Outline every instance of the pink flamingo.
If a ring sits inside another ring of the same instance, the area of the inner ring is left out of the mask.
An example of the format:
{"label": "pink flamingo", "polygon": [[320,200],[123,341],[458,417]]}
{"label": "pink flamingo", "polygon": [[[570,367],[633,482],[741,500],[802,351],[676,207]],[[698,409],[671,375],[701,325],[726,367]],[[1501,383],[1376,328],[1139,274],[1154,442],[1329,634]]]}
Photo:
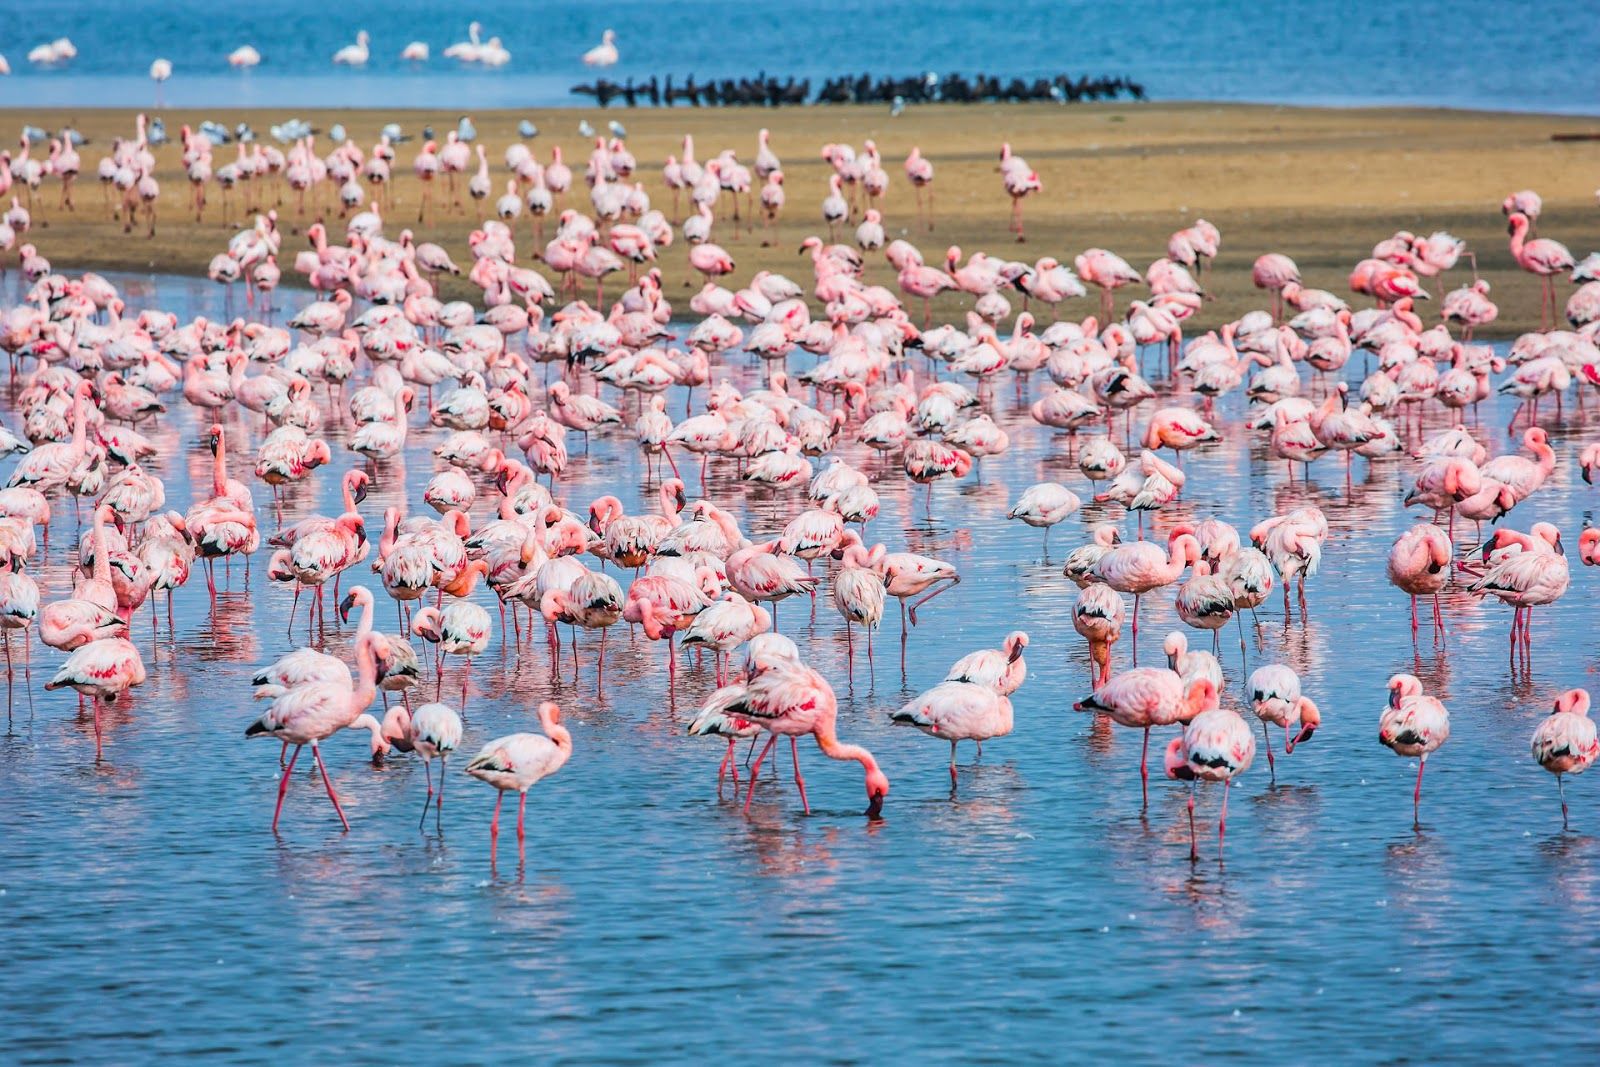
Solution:
{"label": "pink flamingo", "polygon": [[1113,316],[1114,290],[1123,286],[1143,282],[1143,277],[1122,258],[1107,250],[1100,248],[1091,248],[1075,257],[1074,264],[1078,276],[1082,281],[1101,289],[1101,322],[1111,323]]}
{"label": "pink flamingo", "polygon": [[131,687],[143,684],[146,679],[146,671],[138,649],[126,638],[102,637],[77,647],[45,687],[46,691],[70,686],[82,696],[90,698],[93,709],[97,760],[101,757],[102,746],[99,701],[110,704]]}
{"label": "pink flamingo", "polygon": [[[1270,664],[1257,668],[1250,676],[1247,689],[1254,713],[1261,723],[1263,738],[1269,761],[1269,770],[1275,783],[1275,763],[1272,753],[1272,744],[1267,728],[1269,723],[1280,726],[1284,730],[1286,754],[1291,754],[1297,745],[1309,740],[1321,724],[1320,710],[1313,700],[1301,693],[1300,678],[1290,667],[1280,664]],[[1298,722],[1301,728],[1294,737],[1290,736],[1290,726]]]}
{"label": "pink flamingo", "polygon": [[1121,596],[1108,585],[1096,582],[1083,586],[1073,607],[1074,629],[1088,641],[1091,664],[1091,685],[1102,688],[1111,678],[1111,646],[1119,639],[1124,615],[1124,606]]}
{"label": "pink flamingo", "polygon": [[1144,732],[1140,768],[1143,805],[1148,805],[1148,779],[1147,756],[1150,729],[1190,721],[1204,711],[1217,706],[1216,685],[1209,679],[1199,678],[1186,687],[1178,672],[1164,668],[1139,668],[1135,667],[1116,676],[1073,705],[1074,710],[1108,715],[1118,725],[1140,729]]}
{"label": "pink flamingo", "polygon": [[1379,721],[1379,741],[1400,756],[1420,758],[1414,794],[1414,826],[1419,825],[1419,811],[1422,780],[1428,756],[1450,738],[1449,712],[1438,699],[1423,694],[1423,685],[1415,676],[1403,673],[1392,676],[1388,683],[1390,697]]}
{"label": "pink flamingo", "polygon": [[1600,743],[1594,722],[1589,718],[1590,695],[1585,689],[1575,688],[1562,693],[1557,699],[1550,715],[1541,721],[1534,733],[1531,744],[1533,757],[1542,767],[1556,776],[1562,809],[1564,830],[1568,829],[1568,808],[1564,793],[1563,775],[1584,773],[1600,755]]}
{"label": "pink flamingo", "polygon": [[835,760],[860,762],[865,772],[865,784],[869,802],[865,815],[878,819],[891,785],[871,753],[861,746],[841,742],[836,735],[837,699],[830,685],[817,672],[797,662],[782,660],[747,681],[742,697],[728,710],[757,724],[771,734],[751,770],[744,809],[747,815],[762,763],[781,735],[790,738],[795,780],[806,814],[811,813],[799,767],[797,737],[811,734],[824,755]]}
{"label": "pink flamingo", "polygon": [[957,784],[956,753],[958,743],[963,740],[975,741],[980,758],[983,741],[1010,733],[1013,728],[1013,709],[1008,696],[994,687],[964,680],[946,680],[918,696],[891,715],[892,722],[913,726],[929,736],[949,741],[951,750],[949,768],[953,790]]}
{"label": "pink flamingo", "polygon": [[1508,217],[1511,255],[1520,268],[1539,277],[1541,282],[1541,329],[1554,322],[1557,314],[1556,297],[1553,287],[1553,276],[1571,270],[1576,263],[1572,254],[1562,243],[1546,238],[1527,239],[1532,222],[1528,214],[1514,210]]}
{"label": "pink flamingo", "polygon": [[1023,653],[1030,641],[1026,632],[1018,630],[1007,634],[1000,649],[982,649],[962,657],[949,669],[944,680],[948,682],[969,682],[992,689],[1004,696],[1009,696],[1023,684],[1028,674]]}
{"label": "pink flamingo", "polygon": [[295,763],[303,747],[310,743],[329,798],[346,832],[349,825],[327,773],[320,754],[319,742],[356,724],[374,698],[376,691],[377,662],[374,639],[370,635],[355,646],[358,670],[353,684],[346,680],[315,681],[287,690],[277,697],[261,717],[246,728],[244,737],[273,737],[296,747],[281,775],[272,826],[275,833]]}
{"label": "pink flamingo", "polygon": [[913,145],[903,166],[908,180],[913,187],[916,199],[917,219],[919,223],[926,221],[926,228],[931,232],[933,228],[933,194],[934,168],[931,162],[921,155],[920,147]]}
{"label": "pink flamingo", "polygon": [[1164,552],[1157,543],[1138,541],[1114,545],[1100,557],[1094,568],[1094,574],[1119,593],[1133,593],[1132,631],[1134,662],[1137,666],[1137,645],[1139,608],[1142,595],[1176,582],[1186,568],[1199,559],[1199,543],[1191,533],[1174,531]]}
{"label": "pink flamingo", "polygon": [[1214,707],[1200,713],[1184,727],[1183,734],[1170,743],[1164,758],[1164,769],[1169,778],[1188,780],[1192,783],[1187,805],[1191,835],[1191,861],[1198,859],[1194,819],[1195,801],[1193,783],[1198,780],[1224,782],[1224,796],[1218,824],[1219,858],[1222,852],[1225,833],[1228,798],[1232,780],[1247,769],[1253,761],[1255,750],[1254,736],[1242,717],[1231,708]]}
{"label": "pink flamingo", "polygon": [[726,562],[726,572],[729,583],[739,594],[749,600],[768,602],[773,605],[773,628],[777,625],[776,613],[777,603],[783,599],[798,594],[812,595],[819,580],[805,572],[797,557],[780,551],[780,539],[770,541],[742,548],[729,556]]}
{"label": "pink flamingo", "polygon": [[572,735],[562,723],[562,712],[554,702],[545,701],[539,705],[537,712],[543,734],[521,732],[494,739],[484,746],[467,765],[465,772],[498,789],[495,810],[491,823],[491,866],[495,860],[498,838],[500,809],[505,793],[514,791],[519,794],[517,833],[519,856],[522,855],[525,836],[525,813],[527,790],[539,781],[559,771],[571,757],[573,750]]}
{"label": "pink flamingo", "polygon": [[1411,597],[1411,627],[1414,636],[1418,631],[1417,600],[1418,596],[1432,596],[1434,627],[1442,634],[1444,627],[1438,595],[1448,581],[1454,546],[1446,533],[1431,523],[1423,522],[1406,530],[1394,542],[1388,555],[1387,570],[1389,581]]}
{"label": "pink flamingo", "polygon": [[[1520,550],[1507,552],[1467,589],[1476,594],[1490,593],[1515,608],[1510,643],[1514,663],[1520,647],[1524,663],[1531,660],[1531,612],[1534,607],[1552,603],[1565,593],[1570,583],[1569,567],[1563,553],[1559,531],[1551,524],[1542,522],[1534,524],[1529,535],[1519,538],[1523,542]],[[1509,531],[1501,530],[1498,537],[1485,544],[1485,560],[1489,559],[1499,541]]]}

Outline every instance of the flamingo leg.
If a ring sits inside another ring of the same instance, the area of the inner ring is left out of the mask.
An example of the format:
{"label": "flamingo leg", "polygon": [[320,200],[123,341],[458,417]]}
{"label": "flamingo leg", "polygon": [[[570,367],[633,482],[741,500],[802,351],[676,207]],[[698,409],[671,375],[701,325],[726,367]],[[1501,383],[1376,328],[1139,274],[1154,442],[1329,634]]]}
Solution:
{"label": "flamingo leg", "polygon": [[272,825],[272,831],[276,833],[280,814],[291,778],[294,765],[302,749],[303,745],[296,745],[294,753],[290,758],[287,766],[281,773],[277,799]]}
{"label": "flamingo leg", "polygon": [[952,739],[949,769],[952,785],[952,791],[954,791],[958,783],[958,774],[956,764],[957,748],[958,742]]}
{"label": "flamingo leg", "polygon": [[1191,851],[1190,858],[1192,862],[1198,860],[1198,855],[1194,814],[1195,810],[1195,803],[1194,786],[1192,782],[1187,803],[1187,808],[1191,840]]}
{"label": "flamingo leg", "polygon": [[491,866],[494,865],[496,856],[500,814],[504,793],[498,791],[495,808],[491,823]]}
{"label": "flamingo leg", "polygon": [[1426,763],[1425,755],[1419,762],[1419,768],[1414,793],[1414,828],[1420,828],[1420,821],[1419,812],[1422,781]]}
{"label": "flamingo leg", "polygon": [[1563,831],[1569,830],[1568,819],[1568,806],[1565,798],[1563,776],[1557,773],[1556,778],[1558,785],[1558,794],[1560,797],[1563,819]]}
{"label": "flamingo leg", "polygon": [[524,854],[525,828],[526,790],[520,794],[517,827],[517,833],[519,860],[523,858]]}
{"label": "flamingo leg", "polygon": [[759,754],[751,771],[750,782],[747,788],[747,795],[744,807],[744,813],[748,815],[751,802],[753,798],[753,789],[759,777],[759,771],[761,763],[776,744],[776,734],[770,734],[768,742]]}
{"label": "flamingo leg", "polygon": [[805,783],[800,771],[798,757],[797,738],[791,735],[791,753],[794,772],[794,778],[802,800],[803,809],[806,815],[810,814],[809,804],[805,792]]}
{"label": "flamingo leg", "polygon": [[1261,724],[1264,742],[1264,746],[1269,762],[1269,772],[1271,776],[1271,784],[1275,784],[1275,761],[1273,755],[1272,746],[1269,734],[1266,720],[1262,719]]}
{"label": "flamingo leg", "polygon": [[424,761],[425,768],[425,772],[427,776],[427,794],[419,821],[419,831],[424,824],[427,812],[432,805],[434,791],[431,780],[431,761]]}
{"label": "flamingo leg", "polygon": [[1148,774],[1147,759],[1150,730],[1147,726],[1143,731],[1143,739],[1141,753],[1140,773],[1141,777],[1142,807],[1148,807]]}
{"label": "flamingo leg", "polygon": [[346,832],[350,829],[349,824],[343,811],[321,758],[318,744],[314,740],[311,745],[316,763],[323,779],[328,796]]}
{"label": "flamingo leg", "polygon": [[1219,818],[1219,861],[1222,857],[1222,853],[1225,835],[1228,800],[1231,788],[1231,778],[1224,781],[1224,797]]}

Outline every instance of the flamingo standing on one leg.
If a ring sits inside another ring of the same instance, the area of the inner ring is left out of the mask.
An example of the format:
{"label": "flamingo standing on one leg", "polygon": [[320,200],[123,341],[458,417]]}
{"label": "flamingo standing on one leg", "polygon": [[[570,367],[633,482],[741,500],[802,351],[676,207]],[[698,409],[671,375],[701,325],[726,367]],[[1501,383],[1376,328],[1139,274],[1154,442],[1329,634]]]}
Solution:
{"label": "flamingo standing on one leg", "polygon": [[1534,733],[1531,745],[1533,757],[1542,767],[1556,776],[1561,802],[1564,830],[1568,829],[1568,807],[1564,793],[1563,775],[1584,773],[1600,755],[1600,744],[1595,723],[1589,718],[1590,695],[1585,689],[1575,688],[1562,693],[1557,699],[1550,715],[1542,720]]}
{"label": "flamingo standing on one leg", "polygon": [[1423,685],[1415,676],[1403,673],[1392,676],[1388,683],[1389,701],[1380,717],[1379,728],[1379,741],[1399,755],[1419,758],[1419,766],[1414,795],[1414,826],[1419,826],[1420,792],[1427,756],[1448,740],[1450,733],[1449,714],[1445,706],[1437,699],[1423,694]]}

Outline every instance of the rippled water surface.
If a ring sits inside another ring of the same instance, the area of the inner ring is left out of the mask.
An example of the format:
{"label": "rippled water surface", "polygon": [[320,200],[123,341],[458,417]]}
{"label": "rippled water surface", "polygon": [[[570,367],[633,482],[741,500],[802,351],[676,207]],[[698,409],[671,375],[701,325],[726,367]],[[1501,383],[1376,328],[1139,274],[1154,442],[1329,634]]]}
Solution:
{"label": "rippled water surface", "polygon": [[[492,0],[452,6],[419,0],[354,0],[339,5],[283,0],[268,7],[187,0],[124,0],[112,18],[97,0],[58,0],[44,12],[23,0],[0,0],[0,19],[16,29],[0,44],[15,73],[0,81],[0,105],[147,106],[159,101],[146,72],[158,55],[176,66],[159,102],[192,107],[543,107],[592,101],[569,93],[573,85],[595,79],[579,60],[608,27],[616,28],[621,59],[606,75],[616,81],[673,75],[676,80],[770,75],[814,80],[849,74],[904,77],[924,71],[978,73],[1012,77],[1125,75],[1144,84],[1153,98],[1376,105],[1402,104],[1594,113],[1600,108],[1600,72],[1592,61],[1598,35],[1591,5],[1573,0],[1507,6],[1494,0],[1416,0],[1403,4],[1330,0],[1175,4],[1158,0],[1080,1],[1027,5],[934,0],[812,0],[767,6],[731,0],[614,0],[606,4],[548,3],[535,6]],[[481,19],[483,39],[499,36],[513,57],[505,67],[489,70],[442,57],[446,45],[465,40],[470,19]],[[25,61],[31,47],[65,34],[77,45],[78,57],[66,64],[42,67]],[[334,68],[330,57],[364,28],[372,34],[371,57],[365,69]],[[247,72],[228,69],[225,56],[244,43],[258,48],[263,64]],[[397,57],[414,39],[431,44],[433,62],[415,66]]]}
{"label": "rippled water surface", "polygon": [[[1577,530],[1597,492],[1579,480],[1573,454],[1594,423],[1553,430],[1560,461],[1552,482],[1506,521],[1560,523],[1574,562],[1573,590],[1534,616],[1532,677],[1511,679],[1505,654],[1510,610],[1447,594],[1448,642],[1411,641],[1406,600],[1382,576],[1388,543],[1414,519],[1402,509],[1406,464],[1358,465],[1352,499],[1333,459],[1291,488],[1232,398],[1219,413],[1226,443],[1186,459],[1190,487],[1156,526],[1217,514],[1241,526],[1304,502],[1323,506],[1333,527],[1304,626],[1269,600],[1248,660],[1291,663],[1324,710],[1325,728],[1280,765],[1275,788],[1260,761],[1233,790],[1225,863],[1216,854],[1217,789],[1201,789],[1202,860],[1189,862],[1182,786],[1157,779],[1140,815],[1137,734],[1095,723],[1069,707],[1089,687],[1059,560],[1106,511],[1092,505],[1056,530],[1046,563],[1039,534],[1003,517],[1024,486],[1049,477],[1088,493],[1060,440],[1030,422],[1007,381],[991,401],[1014,446],[962,483],[937,486],[930,514],[899,473],[850,446],[844,454],[881,475],[874,538],[956,562],[964,582],[928,606],[900,671],[893,615],[878,638],[876,675],[846,680],[844,635],[829,602],[786,601],[779,622],[841,694],[840,734],[874,750],[894,784],[881,822],[866,821],[860,770],[801,746],[813,814],[804,817],[787,771],[761,784],[749,819],[716,786],[721,744],[682,735],[712,672],[685,656],[676,702],[666,689],[665,648],[613,631],[604,697],[595,697],[594,637],[582,634],[580,679],[554,683],[544,647],[494,644],[475,670],[464,749],[533,724],[536,702],[554,698],[568,710],[576,753],[564,771],[531,791],[525,863],[504,836],[497,869],[488,862],[489,789],[454,770],[441,833],[416,829],[424,772],[409,756],[372,767],[364,735],[342,734],[324,747],[353,828],[342,834],[316,779],[296,772],[279,837],[268,831],[278,772],[276,744],[245,742],[251,670],[288,650],[289,591],[264,581],[265,551],[234,573],[211,612],[200,575],[178,594],[176,637],[136,620],[150,680],[109,715],[104,761],[72,695],[15,688],[0,754],[0,1061],[133,1061],[197,1053],[220,1060],[658,1062],[756,1056],[819,1061],[1009,1063],[1173,1054],[1371,1061],[1538,1058],[1592,1042],[1600,943],[1599,781],[1572,780],[1573,832],[1562,833],[1554,781],[1528,758],[1527,738],[1560,689],[1593,683],[1595,574],[1576,565]],[[951,793],[944,745],[889,723],[887,713],[967,651],[993,645],[1018,625],[1033,635],[1013,734],[963,757],[959,792]],[[1387,675],[1412,670],[1451,707],[1454,734],[1430,764],[1418,831],[1409,811],[1415,767],[1375,741]],[[622,434],[577,454],[560,491],[575,508],[608,491],[641,508],[641,460]],[[183,509],[210,470],[193,415],[179,402],[153,433],[171,504]],[[385,504],[420,499],[442,431],[417,427],[403,461],[384,467],[364,508],[374,531]],[[801,505],[800,495],[741,490],[714,464],[712,494],[767,536]],[[203,281],[123,279],[131,304],[220,315],[222,295]],[[73,508],[60,504],[42,580],[48,599],[66,594]],[[287,518],[336,509],[339,461],[291,494]],[[1145,662],[1174,622],[1169,595],[1146,600]],[[1486,438],[1505,448],[1505,406],[1482,410]],[[1238,646],[1223,641],[1231,700],[1241,688]],[[233,414],[234,440],[260,441],[260,424]],[[34,649],[35,690],[60,654]],[[757,373],[734,356],[725,371],[748,386]],[[329,423],[337,457],[347,428]]]}

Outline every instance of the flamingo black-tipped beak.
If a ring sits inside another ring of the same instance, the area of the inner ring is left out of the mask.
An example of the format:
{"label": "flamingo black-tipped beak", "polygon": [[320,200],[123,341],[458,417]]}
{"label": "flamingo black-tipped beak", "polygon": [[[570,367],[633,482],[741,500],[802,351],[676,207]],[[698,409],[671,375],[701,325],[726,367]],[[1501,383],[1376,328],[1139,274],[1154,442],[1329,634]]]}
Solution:
{"label": "flamingo black-tipped beak", "polygon": [[883,807],[884,797],[880,792],[869,796],[869,804],[864,814],[867,818],[874,819],[880,819]]}
{"label": "flamingo black-tipped beak", "polygon": [[339,606],[339,613],[341,621],[347,623],[349,613],[355,602],[355,597],[353,593],[346,596],[341,602]]}

